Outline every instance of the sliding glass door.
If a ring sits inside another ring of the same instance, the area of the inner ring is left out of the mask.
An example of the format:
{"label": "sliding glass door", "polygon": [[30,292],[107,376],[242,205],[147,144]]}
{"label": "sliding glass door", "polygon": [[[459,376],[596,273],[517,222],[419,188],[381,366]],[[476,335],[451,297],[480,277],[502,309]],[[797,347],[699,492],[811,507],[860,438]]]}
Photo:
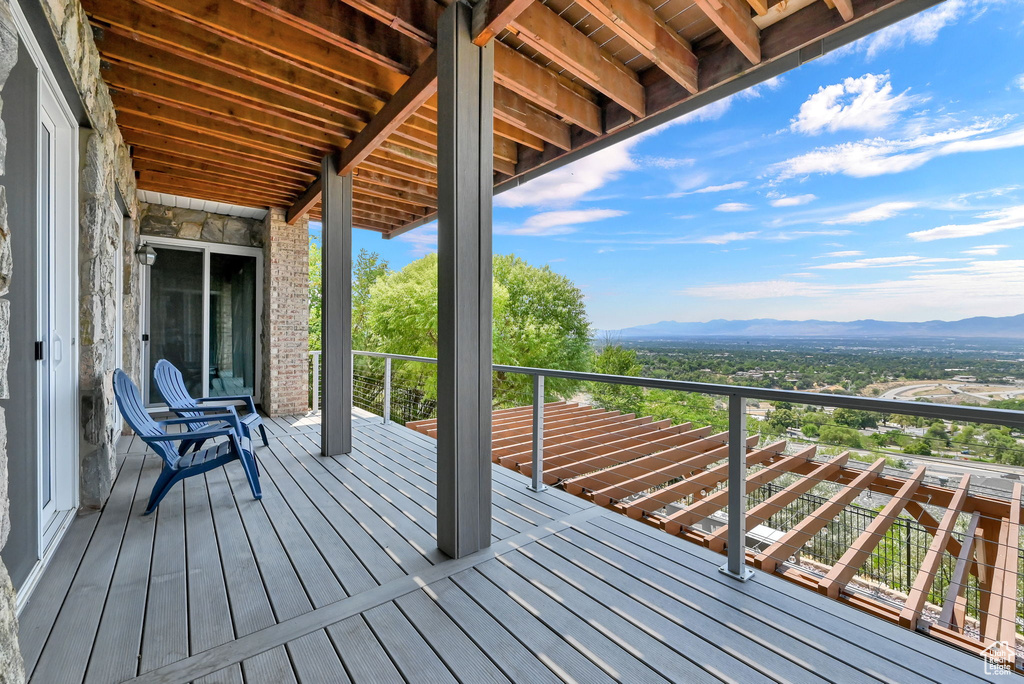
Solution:
{"label": "sliding glass door", "polygon": [[164,401],[152,379],[154,366],[159,359],[167,359],[181,370],[189,392],[195,396],[227,396],[249,394],[259,399],[259,336],[262,275],[261,253],[257,250],[208,244],[150,240],[157,254],[155,263],[149,268],[147,306],[148,342],[146,352],[146,365],[149,381],[147,401],[152,405]]}

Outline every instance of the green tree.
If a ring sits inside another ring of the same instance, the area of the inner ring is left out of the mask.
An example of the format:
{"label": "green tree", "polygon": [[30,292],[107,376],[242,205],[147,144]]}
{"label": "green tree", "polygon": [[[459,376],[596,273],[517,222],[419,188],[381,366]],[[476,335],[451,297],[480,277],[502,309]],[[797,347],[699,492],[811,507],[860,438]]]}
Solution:
{"label": "green tree", "polygon": [[322,349],[322,334],[321,321],[322,299],[322,252],[319,244],[311,241],[309,249],[309,268],[308,272],[309,294],[309,350],[318,351]]}
{"label": "green tree", "polygon": [[[582,292],[567,278],[551,271],[549,267],[537,268],[512,255],[494,257],[493,310],[493,357],[496,364],[540,367],[584,371],[590,366],[589,328]],[[437,355],[437,254],[431,254],[376,279],[370,288],[366,306],[366,326],[373,336],[374,351],[433,357]],[[519,374],[498,374],[494,380],[495,406],[525,405],[532,401],[532,382],[530,377]],[[429,397],[436,396],[436,367],[415,363],[396,363],[393,368],[396,384],[419,388]],[[545,398],[570,397],[578,388],[578,382],[551,378],[545,384]]]}
{"label": "green tree", "polygon": [[[644,391],[643,387],[595,382],[588,385],[595,404],[603,408],[629,413],[640,414],[644,409]],[[600,353],[596,354],[593,364],[593,372],[612,375],[637,376],[641,375],[642,365],[638,362],[636,351],[624,348],[619,344],[606,343]]]}
{"label": "green tree", "polygon": [[933,453],[931,447],[927,441],[923,439],[918,439],[905,446],[903,450],[905,453],[919,455],[929,456]]}
{"label": "green tree", "polygon": [[[353,265],[352,304],[353,348],[359,350],[371,348],[373,334],[366,324],[366,311],[369,298],[370,288],[376,280],[390,272],[387,261],[381,259],[377,253],[361,249]],[[309,249],[309,350],[322,350],[322,248],[318,243],[312,242]]]}

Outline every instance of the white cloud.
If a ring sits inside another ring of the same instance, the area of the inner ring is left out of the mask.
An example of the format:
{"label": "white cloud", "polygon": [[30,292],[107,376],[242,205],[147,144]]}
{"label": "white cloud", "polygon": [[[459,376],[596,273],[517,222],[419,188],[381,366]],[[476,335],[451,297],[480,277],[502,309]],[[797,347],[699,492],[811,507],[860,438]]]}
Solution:
{"label": "white cloud", "polygon": [[410,244],[412,248],[411,251],[415,256],[422,256],[437,251],[437,230],[436,221],[424,226],[402,234],[397,237],[397,239]]}
{"label": "white cloud", "polygon": [[1024,74],[1019,74],[1013,81],[1013,85],[1020,90],[1024,91]]}
{"label": "white cloud", "polygon": [[976,256],[997,256],[1001,250],[1009,248],[1011,245],[999,244],[993,245],[982,245],[966,250],[964,250],[960,253]]}
{"label": "white cloud", "polygon": [[997,0],[947,0],[936,7],[911,16],[834,52],[830,57],[838,58],[851,53],[864,53],[869,60],[888,50],[902,48],[909,44],[927,45],[934,42],[943,28],[953,24],[969,13],[974,14],[985,9],[986,4]]}
{"label": "white cloud", "polygon": [[897,120],[900,113],[923,101],[920,97],[909,95],[908,90],[894,95],[889,74],[868,74],[858,78],[847,78],[841,83],[821,87],[801,105],[798,115],[791,123],[790,130],[811,135],[817,135],[825,131],[833,132],[844,130],[878,131],[893,125]]}
{"label": "white cloud", "polygon": [[770,201],[771,206],[776,207],[788,207],[804,205],[817,199],[817,196],[813,194],[803,194],[805,195],[789,196],[785,196],[779,197]]}
{"label": "white cloud", "polygon": [[894,201],[879,204],[862,210],[856,211],[839,218],[823,221],[824,224],[829,225],[863,224],[887,220],[918,206],[918,202],[905,202]]}
{"label": "white cloud", "polygon": [[935,158],[961,153],[999,150],[1024,146],[1024,127],[996,135],[988,135],[1005,127],[1009,118],[982,121],[960,128],[898,140],[877,138],[819,148],[807,153],[770,166],[768,172],[780,180],[815,174],[841,174],[859,178],[904,172],[918,168]]}
{"label": "white cloud", "polygon": [[576,231],[579,224],[589,223],[626,215],[626,211],[606,209],[586,209],[584,210],[572,210],[544,212],[531,216],[520,227],[511,227],[503,226],[494,228],[496,233],[507,235],[528,236],[547,236],[568,234]]}
{"label": "white cloud", "polygon": [[726,184],[707,186],[692,192],[695,194],[700,194],[713,193],[732,190],[740,189],[747,186],[747,181],[738,181]]}
{"label": "white cloud", "polygon": [[715,211],[730,213],[750,211],[754,208],[749,204],[737,202],[726,202],[728,203],[723,203],[715,207]]}
{"label": "white cloud", "polygon": [[835,251],[814,257],[815,258],[845,258],[863,255],[863,252],[858,250],[847,250],[843,251]]}
{"label": "white cloud", "polygon": [[833,236],[841,236],[848,235],[853,231],[842,229],[835,230],[816,230],[794,231],[783,231],[767,236],[766,239],[781,241],[788,241],[808,237]]}
{"label": "white cloud", "polygon": [[984,213],[976,218],[983,219],[989,219],[979,223],[958,225],[948,225],[926,230],[909,233],[908,237],[921,242],[955,238],[976,237],[1006,230],[1024,228],[1024,205],[1018,205],[1003,209]]}
{"label": "white cloud", "polygon": [[652,156],[645,156],[635,159],[638,166],[649,167],[661,169],[673,169],[695,165],[696,160],[692,158],[676,158]]}
{"label": "white cloud", "polygon": [[964,259],[946,258],[931,258],[908,255],[906,256],[897,256],[866,258],[848,262],[841,262],[812,266],[811,269],[830,270],[846,270],[853,269],[886,268],[927,265],[938,263],[964,261]]}
{"label": "white cloud", "polygon": [[759,233],[755,231],[750,232],[733,232],[696,238],[685,241],[694,244],[705,244],[720,245],[727,244],[732,242],[748,240],[757,237]]}
{"label": "white cloud", "polygon": [[622,173],[638,168],[630,154],[631,148],[640,141],[638,137],[598,151],[582,159],[560,168],[496,196],[493,203],[500,207],[568,207],[588,194],[619,178]]}
{"label": "white cloud", "polygon": [[[877,317],[880,310],[886,312],[886,317],[895,320],[927,320],[931,318],[951,319],[979,315],[1003,316],[1021,311],[1021,294],[1024,290],[1024,260],[976,260],[960,269],[913,273],[906,277],[866,283],[845,284],[811,283],[788,280],[776,280],[705,285],[689,288],[677,294],[712,300],[706,305],[691,301],[686,305],[718,312],[723,304],[746,300],[753,302],[748,307],[734,305],[734,317],[756,316],[835,319],[840,312],[844,320]],[[781,300],[775,303],[755,302],[776,298]]]}

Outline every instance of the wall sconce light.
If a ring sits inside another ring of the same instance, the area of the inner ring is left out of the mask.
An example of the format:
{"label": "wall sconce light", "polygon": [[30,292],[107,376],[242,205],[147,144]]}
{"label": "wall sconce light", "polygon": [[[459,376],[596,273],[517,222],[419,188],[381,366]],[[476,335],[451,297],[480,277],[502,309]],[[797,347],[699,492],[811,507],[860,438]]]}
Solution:
{"label": "wall sconce light", "polygon": [[137,249],[135,253],[139,262],[144,266],[151,266],[155,263],[157,255],[155,250],[147,244],[141,244]]}

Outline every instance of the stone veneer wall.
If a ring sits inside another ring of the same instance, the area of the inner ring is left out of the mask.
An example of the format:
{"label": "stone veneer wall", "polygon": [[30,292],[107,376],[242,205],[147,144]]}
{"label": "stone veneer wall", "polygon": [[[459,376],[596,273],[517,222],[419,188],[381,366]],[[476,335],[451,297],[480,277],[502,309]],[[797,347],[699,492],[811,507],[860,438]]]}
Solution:
{"label": "stone veneer wall", "polygon": [[226,216],[198,210],[172,207],[158,204],[149,204],[139,202],[139,221],[141,234],[159,237],[167,237],[196,240],[205,242],[256,247],[264,247],[264,220]]}
{"label": "stone veneer wall", "polygon": [[265,219],[264,274],[264,306],[262,396],[263,409],[271,416],[302,414],[308,410],[309,356],[308,320],[309,312],[308,260],[309,246],[308,219],[302,218],[293,227],[286,223],[284,209],[271,209]]}
{"label": "stone veneer wall", "polygon": [[[100,59],[86,14],[79,0],[42,0],[41,4],[69,72],[80,95],[91,128],[84,131],[79,181],[79,306],[80,404],[80,495],[82,506],[101,507],[109,495],[115,474],[116,441],[120,430],[110,380],[111,370],[122,365],[138,379],[141,349],[136,336],[125,337],[124,358],[115,358],[116,338],[138,327],[140,265],[132,258],[124,259],[124,329],[117,329],[116,276],[118,249],[129,255],[134,252],[135,223],[129,220],[127,230],[122,231],[122,215],[116,200],[118,192],[128,205],[129,217],[137,217],[136,187],[128,149],[116,125],[114,107],[100,71]],[[0,561],[0,684],[24,681],[24,668],[18,644],[13,587],[5,567]],[[0,0],[0,89],[18,57],[18,40],[8,0]],[[0,548],[4,543],[10,527],[5,423],[0,413]],[[7,224],[6,198],[0,185],[0,296],[7,293],[11,269],[10,242],[13,237]],[[7,395],[6,366],[9,350],[9,303],[0,301],[0,397]],[[6,151],[6,136],[0,133],[0,161]]]}
{"label": "stone veneer wall", "polygon": [[[24,665],[18,643],[18,623],[16,617],[16,596],[5,565],[0,560],[0,684],[11,684],[25,681]],[[18,58],[18,38],[9,6],[5,0],[0,0],[0,92]],[[11,526],[8,491],[8,466],[6,418],[0,407],[0,550],[6,544]],[[0,183],[0,296],[8,295],[13,266],[5,185]],[[0,398],[10,398],[6,372],[10,348],[9,327],[10,305],[8,299],[0,299]],[[6,175],[6,158],[7,140],[4,123],[0,120],[0,176]]]}

